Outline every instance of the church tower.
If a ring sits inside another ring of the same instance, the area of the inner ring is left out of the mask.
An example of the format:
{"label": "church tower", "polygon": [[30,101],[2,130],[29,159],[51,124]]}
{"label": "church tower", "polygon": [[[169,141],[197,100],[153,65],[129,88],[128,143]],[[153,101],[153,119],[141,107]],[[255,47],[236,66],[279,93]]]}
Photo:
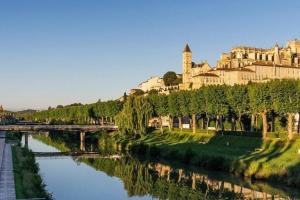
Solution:
{"label": "church tower", "polygon": [[187,43],[183,51],[183,81],[182,79],[185,89],[188,89],[190,85],[191,72],[192,66],[192,53]]}

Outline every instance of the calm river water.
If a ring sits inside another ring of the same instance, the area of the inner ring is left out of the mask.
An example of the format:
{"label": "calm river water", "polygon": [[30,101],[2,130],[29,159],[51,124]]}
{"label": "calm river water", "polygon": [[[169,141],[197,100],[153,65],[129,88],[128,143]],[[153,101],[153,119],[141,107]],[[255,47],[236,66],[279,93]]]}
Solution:
{"label": "calm river water", "polygon": [[[41,152],[36,157],[44,183],[47,185],[47,190],[52,194],[55,199],[62,200],[82,200],[105,199],[109,200],[128,199],[252,199],[300,199],[299,191],[296,189],[281,187],[259,182],[255,183],[234,177],[229,174],[206,171],[199,169],[186,169],[167,165],[162,163],[141,161],[137,159],[127,155],[119,157],[115,155],[122,155],[118,149],[109,139],[97,138],[93,136],[84,135],[84,137],[74,133],[58,133],[29,134],[27,141],[24,134],[22,140],[22,145],[26,145],[34,152]],[[99,152],[99,155],[91,154],[86,154],[78,156],[61,156],[57,152]]]}

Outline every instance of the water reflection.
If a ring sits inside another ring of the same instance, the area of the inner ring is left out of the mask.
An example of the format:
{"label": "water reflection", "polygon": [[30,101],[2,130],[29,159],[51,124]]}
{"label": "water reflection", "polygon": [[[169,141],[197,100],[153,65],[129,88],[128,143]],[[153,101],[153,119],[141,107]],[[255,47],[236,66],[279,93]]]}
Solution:
{"label": "water reflection", "polygon": [[[112,138],[104,135],[73,133],[52,132],[45,134],[43,133],[31,135],[28,140],[28,147],[36,152],[82,152],[89,153],[97,151],[99,155],[84,154],[75,157],[67,156],[56,156],[65,159],[42,158],[38,158],[39,164],[49,190],[58,199],[95,199],[99,198],[112,199],[139,198],[152,199],[150,198],[169,199],[299,199],[299,192],[295,189],[278,186],[272,186],[266,183],[260,182],[253,183],[249,180],[245,180],[239,179],[228,174],[206,171],[199,169],[186,169],[182,167],[172,167],[165,163],[141,161],[138,159],[122,153],[120,146],[115,143]],[[23,135],[23,144],[27,141]],[[81,194],[88,194],[89,198]]]}

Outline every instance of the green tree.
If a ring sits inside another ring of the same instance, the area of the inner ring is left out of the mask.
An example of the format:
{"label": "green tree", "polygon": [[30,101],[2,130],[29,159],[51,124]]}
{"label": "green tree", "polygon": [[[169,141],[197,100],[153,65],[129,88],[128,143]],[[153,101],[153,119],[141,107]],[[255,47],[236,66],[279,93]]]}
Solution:
{"label": "green tree", "polygon": [[224,128],[223,122],[224,116],[224,115],[228,113],[228,105],[226,97],[226,92],[225,94],[226,86],[221,85],[223,86],[211,86],[205,87],[204,92],[205,96],[205,100],[207,107],[207,111],[209,114],[216,115],[216,129],[219,130],[217,129],[221,128],[223,134]]}
{"label": "green tree", "polygon": [[176,73],[172,71],[168,71],[168,72],[164,74],[163,79],[165,85],[167,86],[178,85],[177,76],[177,74]]}
{"label": "green tree", "polygon": [[281,114],[287,114],[288,118],[288,137],[289,139],[293,139],[293,131],[294,123],[293,125],[294,115],[295,111],[297,111],[297,102],[299,97],[299,93],[297,89],[297,82],[292,80],[287,80],[279,81],[281,80],[276,80],[269,83],[271,92],[270,92],[272,100],[272,108],[277,112]]}
{"label": "green tree", "polygon": [[122,110],[115,118],[116,124],[117,124],[120,131],[124,133],[128,133],[143,134],[147,133],[148,124],[149,120],[153,115],[153,107],[150,103],[149,99],[144,97],[142,97],[130,96],[124,105],[123,109]]}
{"label": "green tree", "polygon": [[[176,115],[180,117],[186,117],[186,116],[190,117],[191,112],[190,111],[190,98],[191,100],[190,92],[188,91],[184,91],[177,93],[177,104],[179,105],[175,106],[179,108],[179,109],[180,110],[176,109],[177,112]],[[182,130],[182,122],[180,122],[180,127]],[[194,115],[193,116],[194,118]]]}
{"label": "green tree", "polygon": [[178,99],[178,92],[174,92],[176,93],[170,93],[172,94],[168,95],[168,108],[169,124],[169,129],[170,131],[173,127],[173,118],[175,117],[179,117],[180,124],[182,124],[181,121],[182,117],[181,119],[180,107]]}
{"label": "green tree", "polygon": [[[249,104],[248,87],[245,85],[233,85],[235,86],[227,87],[226,88],[226,97],[231,110],[235,113],[238,118],[238,121],[242,130],[244,130],[243,124],[242,123],[241,118],[243,114],[247,114],[249,111]],[[235,131],[236,127],[235,122],[235,117],[233,117],[233,125],[232,127]]]}
{"label": "green tree", "polygon": [[155,89],[150,89],[152,90],[148,91],[148,95],[158,95],[158,91]]}
{"label": "green tree", "polygon": [[267,112],[271,109],[272,105],[272,101],[270,93],[269,83],[262,83],[258,84],[251,84],[249,87],[249,91],[250,105],[252,112],[259,113],[260,113],[262,118],[263,124],[263,138],[265,139],[267,136],[268,129]]}
{"label": "green tree", "polygon": [[141,96],[145,94],[145,92],[143,90],[139,89],[134,89],[134,91],[132,95],[135,96]]}
{"label": "green tree", "polygon": [[115,120],[119,130],[122,133],[128,134],[129,133],[135,133],[135,125],[137,117],[134,108],[134,101],[135,97],[131,96],[129,96],[123,107],[122,111],[116,115]]}
{"label": "green tree", "polygon": [[[189,103],[190,108],[189,108],[191,115],[192,113],[193,129],[194,134],[196,131],[196,114],[201,114],[205,113],[206,109],[205,99],[203,89],[197,89],[199,90],[192,91],[190,95],[190,105]],[[203,117],[203,121],[202,128],[204,125],[204,119]]]}

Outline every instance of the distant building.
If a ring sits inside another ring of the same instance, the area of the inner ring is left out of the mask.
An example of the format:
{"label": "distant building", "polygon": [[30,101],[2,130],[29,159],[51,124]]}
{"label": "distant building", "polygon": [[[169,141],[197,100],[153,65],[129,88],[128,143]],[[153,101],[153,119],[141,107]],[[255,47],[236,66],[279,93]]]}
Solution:
{"label": "distant building", "polygon": [[189,46],[187,44],[183,51],[183,82],[180,86],[181,90],[197,89],[205,85],[217,85],[224,84],[228,85],[241,84],[246,84],[249,82],[263,82],[274,79],[300,79],[300,41],[296,39],[287,42],[286,47],[280,47],[276,44],[273,48],[266,49],[249,47],[233,47],[229,53],[223,53],[217,63],[216,67],[213,68],[206,62],[198,64],[192,63],[192,52]]}
{"label": "distant building", "polygon": [[140,89],[144,91],[145,92],[149,92],[151,90],[159,90],[165,86],[164,83],[163,79],[157,76],[154,76],[143,82],[138,85],[138,89]]}

